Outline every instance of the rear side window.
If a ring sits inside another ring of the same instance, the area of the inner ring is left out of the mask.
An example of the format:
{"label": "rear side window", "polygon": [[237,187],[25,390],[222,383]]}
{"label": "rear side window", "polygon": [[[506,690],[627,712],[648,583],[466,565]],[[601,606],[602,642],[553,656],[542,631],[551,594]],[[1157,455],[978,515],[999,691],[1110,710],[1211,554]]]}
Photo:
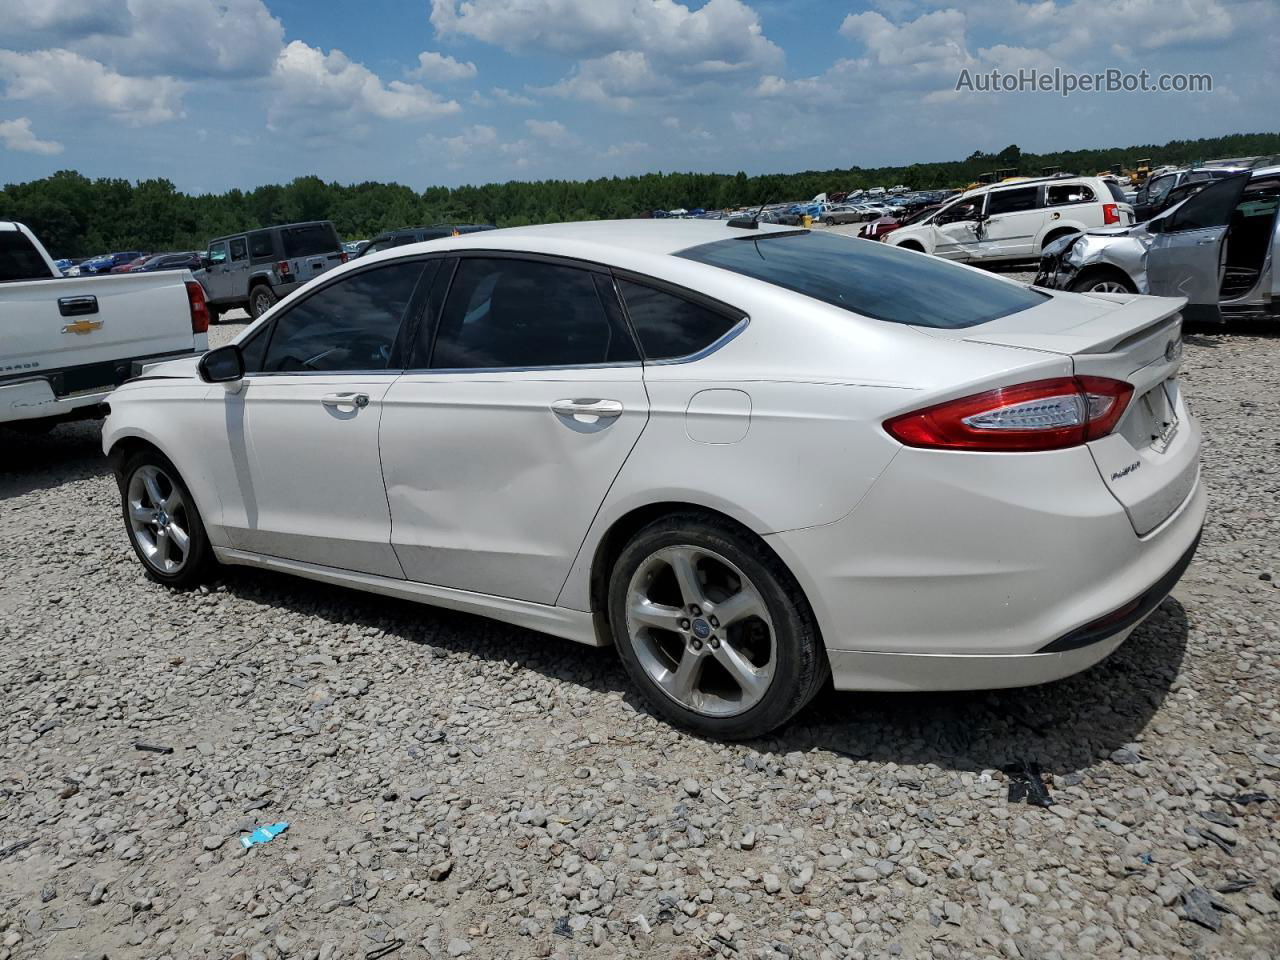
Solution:
{"label": "rear side window", "polygon": [[388,369],[399,328],[424,266],[422,261],[392,264],[346,276],[318,291],[275,319],[261,372],[360,371]]}
{"label": "rear side window", "polygon": [[746,239],[726,239],[684,250],[679,256],[755,278],[876,320],[933,328],[962,328],[984,323],[1040,305],[1048,295],[949,262],[864,239],[809,232],[787,232]]}
{"label": "rear side window", "polygon": [[1110,181],[1104,181],[1113,200],[1118,203],[1128,203],[1124,192],[1117,183]]}
{"label": "rear side window", "polygon": [[1053,184],[1046,187],[1046,205],[1055,206],[1091,202],[1095,200],[1094,192],[1086,185],[1076,183],[1074,184]]}
{"label": "rear side window", "polygon": [[32,243],[21,232],[14,230],[0,231],[0,282],[53,278],[53,274]]}
{"label": "rear side window", "polygon": [[671,359],[688,356],[708,347],[723,336],[741,320],[646,285],[620,279],[618,283],[631,323],[647,360]]}
{"label": "rear side window", "polygon": [[432,369],[534,368],[631,362],[639,359],[630,336],[611,318],[599,296],[593,272],[549,263],[509,259],[464,258],[457,268],[436,334],[430,365]]}
{"label": "rear side window", "polygon": [[241,261],[247,259],[247,242],[245,238],[237,238],[230,241],[230,254],[232,262]]}
{"label": "rear side window", "polygon": [[290,258],[340,252],[342,248],[333,225],[326,222],[281,228],[285,258]]}
{"label": "rear side window", "polygon": [[249,235],[249,242],[250,254],[253,259],[270,258],[274,256],[274,247],[271,234],[267,232],[259,232]]}
{"label": "rear side window", "polygon": [[1038,186],[991,192],[988,197],[986,212],[988,216],[1013,212],[1023,212],[1036,209],[1038,205]]}

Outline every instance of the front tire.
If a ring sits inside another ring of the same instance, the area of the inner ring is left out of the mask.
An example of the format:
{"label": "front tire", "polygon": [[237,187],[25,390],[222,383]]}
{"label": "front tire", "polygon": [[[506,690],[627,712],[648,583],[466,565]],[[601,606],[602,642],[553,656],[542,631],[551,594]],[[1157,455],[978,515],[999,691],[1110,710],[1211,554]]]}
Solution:
{"label": "front tire", "polygon": [[278,302],[278,298],[267,284],[263,283],[254,287],[250,293],[249,302],[249,312],[252,319],[257,320]]}
{"label": "front tire", "polygon": [[1090,293],[1137,293],[1136,289],[1128,278],[1117,272],[1105,271],[1107,272],[1095,272],[1078,277],[1072,282],[1069,289],[1073,292]]}
{"label": "front tire", "polygon": [[121,495],[122,513],[129,540],[148,577],[157,582],[174,588],[189,588],[202,582],[213,564],[213,554],[195,501],[173,464],[155,449],[143,449],[127,458],[117,477]]}
{"label": "front tire", "polygon": [[761,543],[726,520],[695,514],[680,514],[659,520],[638,532],[622,550],[611,571],[609,590],[609,621],[623,664],[653,711],[671,723],[709,737],[731,740],[759,737],[786,723],[812,699],[830,672],[815,619],[797,583],[779,559]]}

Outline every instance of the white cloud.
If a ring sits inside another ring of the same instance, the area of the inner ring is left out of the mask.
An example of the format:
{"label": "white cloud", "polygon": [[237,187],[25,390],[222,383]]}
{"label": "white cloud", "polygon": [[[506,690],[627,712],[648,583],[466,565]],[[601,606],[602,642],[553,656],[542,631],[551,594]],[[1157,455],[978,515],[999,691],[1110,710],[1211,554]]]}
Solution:
{"label": "white cloud", "polygon": [[63,145],[55,141],[39,140],[31,129],[31,120],[25,116],[14,119],[0,122],[0,142],[7,150],[46,155],[54,155],[62,153],[64,149]]}
{"label": "white cloud", "polygon": [[531,119],[526,119],[525,125],[531,135],[553,146],[560,146],[569,145],[577,142],[577,138],[569,132],[563,123],[554,120],[546,121]]}
{"label": "white cloud", "polygon": [[0,37],[25,37],[46,36],[54,42],[63,43],[75,38],[96,34],[124,34],[128,32],[129,15],[126,0],[6,0],[4,17],[0,19]]}
{"label": "white cloud", "polygon": [[498,87],[494,87],[490,92],[493,99],[501,103],[512,106],[527,107],[532,107],[537,105],[537,101],[531,98],[504,88]]}
{"label": "white cloud", "polygon": [[182,97],[187,85],[170,77],[142,78],[122,76],[101,63],[64,49],[52,49],[29,52],[0,50],[0,81],[4,81],[4,98],[12,100],[38,100],[62,105],[95,107],[106,111],[129,125],[142,126],[170,120],[182,115]]}
{"label": "white cloud", "polygon": [[781,61],[782,51],[764,36],[756,13],[740,0],[710,0],[697,11],[673,0],[524,0],[516,5],[504,0],[432,0],[431,22],[440,35],[464,35],[513,51],[538,51],[585,58],[597,57],[620,50],[638,50],[690,65],[710,61],[733,67],[772,65]]}
{"label": "white cloud", "polygon": [[620,109],[630,109],[639,97],[687,96],[692,92],[687,86],[682,87],[671,73],[659,73],[654,69],[645,53],[638,51],[619,51],[581,62],[570,75],[541,91],[550,95],[607,105]]}
{"label": "white cloud", "polygon": [[364,132],[359,125],[367,119],[398,120],[426,119],[458,113],[460,105],[420,85],[395,80],[385,83],[364,65],[353,61],[336,48],[328,53],[299,41],[292,41],[281,53],[275,67],[268,96],[268,127],[274,130],[288,128],[308,135],[320,137]]}
{"label": "white cloud", "polygon": [[473,78],[477,75],[477,68],[473,62],[461,62],[452,57],[431,51],[424,51],[418,55],[419,66],[407,74],[410,78],[433,82],[451,82]]}
{"label": "white cloud", "polygon": [[647,143],[640,141],[625,141],[620,143],[612,144],[600,155],[608,160],[630,156],[647,151],[650,147]]}

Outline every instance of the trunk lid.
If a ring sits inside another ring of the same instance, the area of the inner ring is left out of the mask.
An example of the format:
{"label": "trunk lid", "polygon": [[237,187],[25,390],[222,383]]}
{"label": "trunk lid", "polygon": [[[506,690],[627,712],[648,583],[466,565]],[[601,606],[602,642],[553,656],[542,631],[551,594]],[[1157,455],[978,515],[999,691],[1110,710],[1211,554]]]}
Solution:
{"label": "trunk lid", "polygon": [[1044,305],[979,326],[954,330],[929,330],[929,334],[1070,356],[1076,374],[1113,378],[1133,384],[1135,391],[1114,433],[1088,444],[1104,483],[1125,509],[1137,535],[1146,536],[1172,514],[1193,490],[1198,474],[1199,431],[1186,410],[1177,379],[1182,358],[1181,313],[1186,299],[1120,295],[1092,295],[1056,293]]}

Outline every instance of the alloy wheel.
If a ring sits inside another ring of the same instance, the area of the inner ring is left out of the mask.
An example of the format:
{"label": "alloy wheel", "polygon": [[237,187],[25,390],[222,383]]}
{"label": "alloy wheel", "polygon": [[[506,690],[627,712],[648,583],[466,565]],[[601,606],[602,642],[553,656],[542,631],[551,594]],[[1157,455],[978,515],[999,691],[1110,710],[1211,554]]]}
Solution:
{"label": "alloy wheel", "polygon": [[145,464],[134,471],[129,480],[127,502],[130,531],[148,565],[158,572],[171,575],[180,572],[187,562],[191,547],[190,520],[186,502],[180,489],[169,475],[157,465]]}
{"label": "alloy wheel", "polygon": [[260,317],[270,308],[272,304],[270,296],[260,288],[254,295],[254,317]]}
{"label": "alloy wheel", "polygon": [[706,716],[733,717],[748,711],[764,697],[774,676],[777,647],[774,628],[762,594],[737,566],[716,552],[687,544],[658,548],[638,566],[627,587],[626,628],[638,661],[652,681],[668,696],[687,709]]}
{"label": "alloy wheel", "polygon": [[1095,283],[1089,288],[1089,292],[1121,294],[1129,292],[1123,284],[1116,281],[1108,280],[1102,280]]}

